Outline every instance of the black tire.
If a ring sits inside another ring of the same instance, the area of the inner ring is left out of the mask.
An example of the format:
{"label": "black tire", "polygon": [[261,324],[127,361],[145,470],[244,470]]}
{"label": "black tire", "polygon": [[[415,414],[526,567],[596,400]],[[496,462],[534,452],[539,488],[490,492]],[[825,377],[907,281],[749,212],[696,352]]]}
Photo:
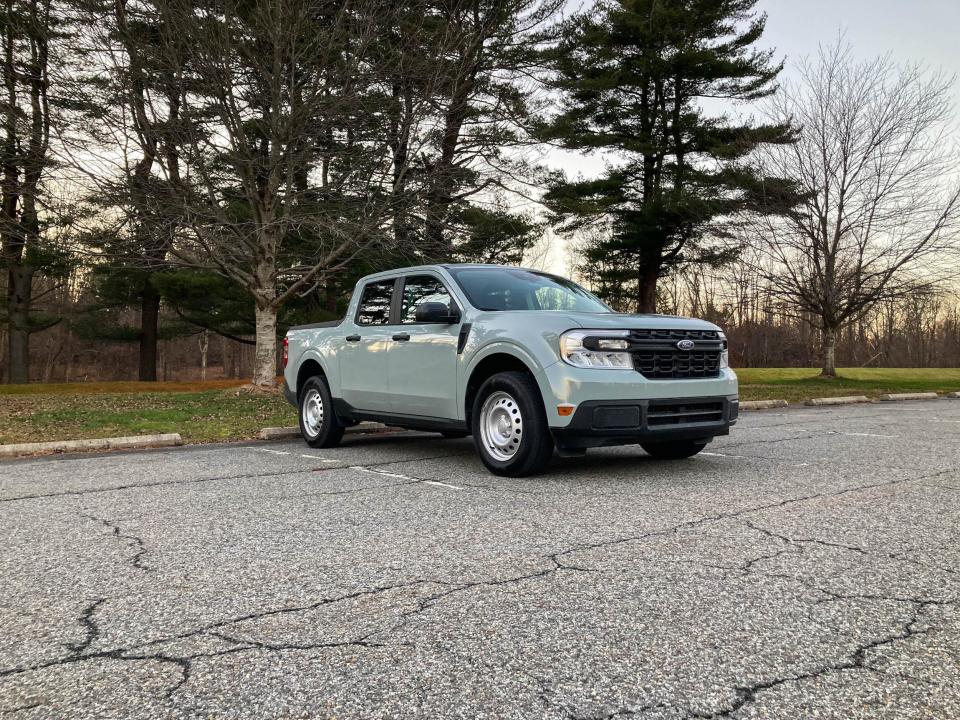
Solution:
{"label": "black tire", "polygon": [[443,438],[448,439],[460,439],[468,436],[470,434],[468,432],[458,431],[442,431],[441,434]]}
{"label": "black tire", "polygon": [[649,454],[655,458],[659,459],[670,460],[682,459],[691,457],[702,451],[706,446],[707,442],[700,440],[680,440],[676,441],[647,443],[641,443],[641,447]]}
{"label": "black tire", "polygon": [[[308,446],[315,448],[324,448],[335,447],[340,443],[345,429],[335,414],[332,398],[325,379],[321,376],[314,376],[306,381],[300,391],[298,401],[298,416],[301,433]],[[314,404],[311,408],[307,406],[315,402],[319,399],[319,408]]]}
{"label": "black tire", "polygon": [[[482,384],[474,400],[471,416],[471,427],[475,446],[482,462],[492,474],[503,476],[520,477],[535,474],[543,470],[551,458],[554,445],[539,389],[534,379],[527,373],[511,371],[493,375]],[[496,438],[489,432],[485,432],[482,425],[485,408],[488,415],[499,417],[503,433],[496,429]],[[495,444],[495,440],[503,440],[502,449]]]}

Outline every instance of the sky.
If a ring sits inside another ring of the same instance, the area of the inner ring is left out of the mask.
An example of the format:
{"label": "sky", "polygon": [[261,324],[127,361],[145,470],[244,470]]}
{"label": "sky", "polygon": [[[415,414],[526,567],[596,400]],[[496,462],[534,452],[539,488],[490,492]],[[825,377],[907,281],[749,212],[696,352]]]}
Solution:
{"label": "sky", "polygon": [[[868,59],[889,54],[896,63],[923,63],[932,71],[941,70],[957,77],[954,88],[956,125],[960,129],[960,0],[759,0],[756,9],[767,14],[767,29],[757,46],[764,49],[775,48],[777,59],[787,59],[784,78],[796,77],[795,65],[805,57],[815,57],[819,45],[834,44],[841,32],[852,47],[854,57]],[[596,176],[604,167],[600,157],[586,157],[572,153],[551,151],[547,163],[572,175]],[[554,271],[566,271],[564,242],[552,248],[548,263]],[[589,0],[571,0],[566,9],[567,13],[593,3]]]}

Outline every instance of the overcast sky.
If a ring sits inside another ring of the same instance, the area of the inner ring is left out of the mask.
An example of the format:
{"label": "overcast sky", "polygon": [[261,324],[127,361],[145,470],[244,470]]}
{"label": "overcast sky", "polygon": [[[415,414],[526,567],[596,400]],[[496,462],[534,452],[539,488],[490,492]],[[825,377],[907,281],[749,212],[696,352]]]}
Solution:
{"label": "overcast sky", "polygon": [[762,43],[768,47],[776,47],[780,55],[787,57],[788,63],[814,53],[819,43],[830,43],[842,29],[858,56],[867,57],[891,53],[894,59],[901,62],[923,61],[933,68],[941,68],[960,75],[960,2],[956,0],[760,0],[757,7],[768,14],[767,28]]}
{"label": "overcast sky", "polygon": [[[842,31],[852,47],[854,57],[865,59],[888,54],[898,63],[921,62],[933,70],[942,70],[958,76],[954,89],[956,125],[960,129],[960,0],[759,0],[756,9],[768,15],[766,31],[759,44],[762,48],[776,48],[778,58],[787,59],[784,77],[795,76],[795,65],[806,56],[815,56],[819,45],[829,45],[835,42]],[[595,176],[603,169],[603,159],[552,150],[548,155],[548,163],[573,175]],[[556,271],[565,270],[565,251],[562,243],[553,248],[548,263]],[[570,0],[568,11],[593,4],[591,0]]]}

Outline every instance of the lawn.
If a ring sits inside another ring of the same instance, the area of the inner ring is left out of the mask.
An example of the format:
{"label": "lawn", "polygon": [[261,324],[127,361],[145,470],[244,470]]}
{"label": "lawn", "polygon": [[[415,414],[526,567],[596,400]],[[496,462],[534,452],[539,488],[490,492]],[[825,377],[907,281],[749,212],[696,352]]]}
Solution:
{"label": "lawn", "polygon": [[808,399],[822,397],[858,395],[874,397],[887,393],[910,392],[935,392],[942,393],[960,391],[960,368],[943,369],[939,368],[847,368],[838,370],[839,376],[835,379],[820,378],[818,370],[802,368],[758,368],[737,370],[740,383],[740,394],[742,400],[784,399],[790,402],[801,402]]}
{"label": "lawn", "polygon": [[[28,442],[120,436],[162,432],[179,432],[188,443],[250,439],[266,426],[290,426],[296,423],[296,413],[281,397],[237,394],[238,380],[189,383],[149,383],[123,382],[0,386],[0,443]],[[839,378],[832,380],[819,379],[817,369],[739,369],[741,399],[748,400],[783,398],[791,402],[801,402],[809,398],[848,395],[878,396],[883,393],[929,391],[942,393],[960,390],[960,369],[841,369]]]}
{"label": "lawn", "polygon": [[270,426],[290,426],[296,424],[296,413],[281,396],[263,396],[236,394],[237,381],[216,381],[211,383],[83,383],[63,385],[0,386],[0,417],[4,418],[0,431],[0,443],[37,442],[53,440],[95,438],[178,431],[187,443],[250,439],[262,428]]}

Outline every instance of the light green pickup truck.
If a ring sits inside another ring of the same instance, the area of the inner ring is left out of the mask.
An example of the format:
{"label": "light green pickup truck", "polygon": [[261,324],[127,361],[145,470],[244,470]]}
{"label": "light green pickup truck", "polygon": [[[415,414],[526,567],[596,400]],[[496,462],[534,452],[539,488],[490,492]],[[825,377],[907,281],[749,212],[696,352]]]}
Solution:
{"label": "light green pickup truck", "polygon": [[504,266],[459,264],[411,267],[371,275],[359,281],[344,320],[291,328],[284,342],[284,393],[298,409],[301,434],[311,447],[331,447],[340,442],[345,426],[373,419],[404,428],[441,432],[446,438],[472,435],[481,460],[495,475],[522,476],[542,471],[554,452],[572,456],[598,446],[638,444],[655,457],[674,459],[693,456],[717,435],[726,435],[738,416],[738,383],[729,365],[726,338],[716,325],[700,320],[666,316],[618,314],[578,284],[552,274]]}

